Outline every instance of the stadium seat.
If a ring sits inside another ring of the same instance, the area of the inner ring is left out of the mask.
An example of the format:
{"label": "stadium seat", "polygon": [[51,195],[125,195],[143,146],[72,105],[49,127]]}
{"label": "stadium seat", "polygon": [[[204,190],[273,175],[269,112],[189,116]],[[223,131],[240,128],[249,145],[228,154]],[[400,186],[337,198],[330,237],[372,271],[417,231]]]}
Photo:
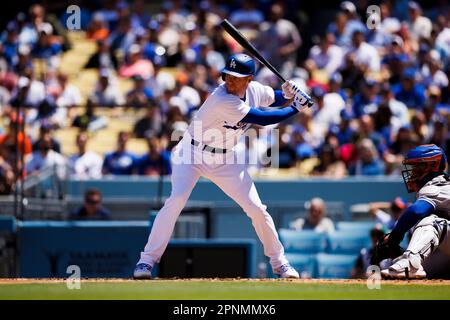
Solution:
{"label": "stadium seat", "polygon": [[350,231],[337,231],[328,235],[328,241],[327,252],[335,254],[358,254],[363,247],[370,246],[370,237],[368,233],[362,233]]}
{"label": "stadium seat", "polygon": [[340,279],[345,279],[350,278],[352,269],[357,259],[357,255],[328,254],[321,253],[317,255],[317,278]]}
{"label": "stadium seat", "polygon": [[336,223],[336,227],[338,231],[348,231],[360,233],[363,233],[367,235],[369,234],[370,230],[374,228],[378,224],[374,221],[341,221]]}
{"label": "stadium seat", "polygon": [[292,253],[287,253],[286,256],[292,267],[298,271],[301,276],[303,276],[305,272],[307,277],[315,278],[317,275],[316,259],[315,255],[304,254]]}
{"label": "stadium seat", "polygon": [[326,235],[322,233],[318,233],[311,230],[304,230],[300,231],[287,229],[281,229],[279,231],[280,239],[284,246],[286,253],[295,253],[312,254],[322,252],[324,252],[326,245]]}

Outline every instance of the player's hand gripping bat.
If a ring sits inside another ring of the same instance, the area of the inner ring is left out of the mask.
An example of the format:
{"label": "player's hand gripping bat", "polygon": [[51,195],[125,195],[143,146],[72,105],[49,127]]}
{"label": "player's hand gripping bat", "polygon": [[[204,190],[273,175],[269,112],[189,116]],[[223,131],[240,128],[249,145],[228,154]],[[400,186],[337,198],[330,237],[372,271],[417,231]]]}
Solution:
{"label": "player's hand gripping bat", "polygon": [[[261,63],[274,73],[284,84],[286,81],[276,68],[267,61],[260,53],[241,33],[225,18],[220,24],[223,29],[228,33],[245,49]],[[310,96],[298,87],[301,95],[307,99],[307,106],[311,107],[314,103]]]}

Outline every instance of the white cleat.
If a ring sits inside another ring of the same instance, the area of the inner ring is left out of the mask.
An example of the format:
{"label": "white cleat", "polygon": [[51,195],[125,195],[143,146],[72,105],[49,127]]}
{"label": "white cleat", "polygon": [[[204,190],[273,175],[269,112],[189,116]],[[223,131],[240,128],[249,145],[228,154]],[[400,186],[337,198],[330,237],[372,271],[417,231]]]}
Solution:
{"label": "white cleat", "polygon": [[409,259],[405,258],[402,258],[394,262],[389,268],[388,268],[381,271],[382,277],[386,279],[422,279],[426,278],[426,272],[420,264],[416,267],[412,265]]}
{"label": "white cleat", "polygon": [[142,263],[140,263],[136,265],[136,267],[134,271],[133,278],[137,280],[141,280],[152,279],[152,275],[151,273],[152,267],[148,264]]}
{"label": "white cleat", "polygon": [[297,279],[300,278],[300,277],[297,271],[288,263],[285,264],[277,268],[273,269],[273,273],[281,278],[293,278]]}

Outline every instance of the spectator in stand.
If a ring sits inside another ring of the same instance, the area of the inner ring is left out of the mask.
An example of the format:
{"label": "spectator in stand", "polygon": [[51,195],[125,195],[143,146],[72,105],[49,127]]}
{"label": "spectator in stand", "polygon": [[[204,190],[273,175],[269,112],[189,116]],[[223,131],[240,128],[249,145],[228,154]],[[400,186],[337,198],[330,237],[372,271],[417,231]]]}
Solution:
{"label": "spectator in stand", "polygon": [[[24,124],[23,115],[17,117],[17,113],[13,112],[9,118],[8,131],[4,134],[0,134],[0,146],[4,147],[8,150],[11,157],[8,161],[10,163],[14,163],[16,160],[16,154],[15,149],[18,144],[20,154],[23,152],[25,156],[32,154],[32,146],[31,139],[27,135],[25,130],[25,136],[20,129]],[[18,132],[17,127],[20,127]],[[15,142],[17,138],[17,143]]]}
{"label": "spectator in stand", "polygon": [[53,127],[45,123],[40,126],[39,131],[39,135],[36,141],[33,143],[32,148],[33,152],[35,152],[39,150],[41,142],[46,136],[49,136],[51,140],[51,145],[52,150],[58,153],[61,153],[61,146],[59,141],[52,135]]}
{"label": "spectator in stand", "polygon": [[257,10],[256,4],[254,0],[243,0],[240,8],[232,12],[230,17],[230,21],[239,29],[250,30],[254,30],[252,31],[258,30],[259,26],[264,22],[264,16],[262,12],[258,8]]}
{"label": "spectator in stand", "polygon": [[136,173],[137,156],[133,153],[127,151],[126,148],[129,138],[129,133],[122,131],[118,133],[118,138],[116,151],[106,154],[104,160],[102,168],[102,175],[130,175]]}
{"label": "spectator in stand", "polygon": [[70,157],[69,161],[71,172],[71,178],[76,179],[84,180],[93,179],[100,179],[102,175],[102,171],[103,159],[97,154],[91,151],[87,151],[87,145],[89,138],[87,131],[80,131],[76,137],[76,143],[78,150],[78,152]]}
{"label": "spectator in stand", "polygon": [[405,104],[397,100],[396,100],[388,83],[383,83],[380,89],[378,109],[383,106],[388,107],[391,113],[390,123],[392,126],[392,133],[395,134],[399,129],[401,127],[409,124],[409,114],[408,109]]}
{"label": "spectator in stand", "polygon": [[[297,54],[299,48],[302,43],[302,40],[296,25],[290,21],[283,18],[285,15],[285,11],[282,5],[278,3],[276,3],[271,6],[269,16],[267,21],[262,23],[260,29],[260,33],[258,37],[260,41],[259,45],[262,49],[263,54],[272,65],[283,74],[286,78],[290,78],[296,64]],[[264,72],[263,70],[259,72]]]}
{"label": "spectator in stand", "polygon": [[315,102],[316,109],[313,116],[312,122],[315,127],[322,132],[323,135],[326,134],[331,126],[339,124],[340,120],[340,113],[345,107],[345,102],[339,94],[335,93],[326,93],[320,86],[316,86],[312,88],[311,95]]}
{"label": "spectator in stand", "polygon": [[355,175],[358,176],[363,175],[367,176],[384,175],[384,164],[380,159],[377,151],[374,144],[371,140],[366,138],[359,142],[357,147],[358,153],[358,160],[349,167],[349,174],[353,176]]}
{"label": "spectator in stand", "polygon": [[405,53],[404,48],[404,42],[402,38],[397,35],[393,35],[382,59],[381,72],[389,76],[389,83],[392,84],[398,83],[401,80],[402,74],[406,66],[411,63],[411,57]]}
{"label": "spectator in stand", "polygon": [[8,195],[12,193],[14,189],[14,185],[15,179],[14,169],[12,165],[9,161],[11,158],[10,151],[6,145],[0,144],[0,195]]}
{"label": "spectator in stand", "polygon": [[128,53],[127,62],[119,68],[119,75],[123,77],[131,78],[134,76],[140,75],[142,78],[147,79],[154,75],[154,69],[153,65],[151,61],[143,58],[142,55],[142,50],[141,46],[137,44],[134,44],[130,46]]}
{"label": "spectator in stand", "polygon": [[166,66],[166,60],[164,56],[156,55],[153,60],[154,64],[154,76],[148,79],[146,85],[152,92],[155,98],[160,98],[165,90],[173,90],[175,87],[175,80],[174,76],[170,73],[161,69]]}
{"label": "spectator in stand", "polygon": [[87,190],[84,195],[84,201],[83,205],[69,216],[69,220],[111,220],[111,214],[109,210],[102,206],[102,196],[101,192],[97,189],[92,188]]}
{"label": "spectator in stand", "polygon": [[352,54],[354,57],[354,61],[357,68],[363,73],[369,72],[376,73],[380,71],[380,66],[381,62],[379,54],[375,47],[369,44],[365,40],[365,35],[363,30],[355,30],[352,35],[352,45],[347,53],[347,54]]}
{"label": "spectator in stand", "polygon": [[106,21],[105,22],[101,14],[94,14],[86,32],[86,35],[88,39],[96,41],[102,41],[107,40],[108,36],[109,36],[109,32]]}
{"label": "spectator in stand", "polygon": [[111,50],[107,40],[97,40],[97,51],[90,57],[88,61],[85,65],[84,68],[88,69],[92,68],[99,69],[103,69],[118,70],[118,63],[117,59],[115,55]]}
{"label": "spectator in stand", "polygon": [[339,145],[343,145],[351,143],[355,140],[356,135],[356,131],[355,130],[350,124],[353,117],[351,113],[345,109],[342,109],[340,113],[340,123],[331,127],[330,131],[334,133],[338,139]]}
{"label": "spectator in stand", "polygon": [[138,174],[141,175],[151,176],[170,175],[171,172],[170,152],[162,149],[159,138],[155,136],[153,136],[148,138],[147,137],[148,153],[139,158],[137,162],[138,170]]}
{"label": "spectator in stand", "polygon": [[442,71],[443,67],[443,64],[440,59],[440,55],[437,50],[433,50],[428,53],[425,63],[421,71],[422,80],[422,84],[426,87],[433,85],[437,86],[442,89],[448,87],[449,81],[447,75]]}
{"label": "spectator in stand", "polygon": [[[292,149],[296,152],[294,154],[298,163],[306,159],[312,158],[315,154],[313,147],[307,142],[304,138],[305,129],[301,128],[297,128],[292,131],[292,135],[289,147],[282,144],[280,147],[280,158],[282,150],[286,158],[288,152],[290,153]],[[295,166],[295,162],[292,166],[293,167]]]}
{"label": "spectator in stand", "polygon": [[414,40],[417,41],[421,38],[430,38],[432,30],[432,24],[430,20],[426,17],[422,15],[422,10],[420,6],[417,2],[413,1],[409,1],[408,6],[408,11],[409,19],[407,23],[408,28],[411,32],[411,35]]}
{"label": "spectator in stand", "polygon": [[[135,43],[136,37],[135,31],[131,27],[131,22],[129,17],[123,17],[118,20],[118,25],[116,29],[112,32],[111,32],[109,36],[108,41],[111,47],[112,53],[118,54],[125,55],[129,50],[131,46]],[[110,24],[110,29],[112,29],[111,26]]]}
{"label": "spectator in stand", "polygon": [[40,171],[46,169],[50,169],[54,170],[60,179],[65,179],[67,170],[66,169],[67,163],[66,159],[63,155],[52,150],[52,138],[50,134],[45,134],[40,141],[38,150],[32,153],[31,157],[27,160],[26,165],[26,169],[28,174],[39,174]]}
{"label": "spectator in stand", "polygon": [[43,103],[46,97],[46,94],[44,85],[41,81],[33,80],[27,77],[23,76],[18,79],[17,84],[17,89],[13,92],[11,101],[10,103],[12,107],[18,107],[18,106],[27,108],[27,118],[34,120],[37,115],[37,110],[39,106]]}
{"label": "spectator in stand", "polygon": [[136,75],[132,77],[133,81],[133,88],[127,93],[126,98],[126,107],[132,107],[138,109],[146,107],[152,103],[154,96],[152,92],[145,84],[145,79],[140,75]]}
{"label": "spectator in stand", "polygon": [[52,69],[56,69],[59,65],[60,59],[60,55],[62,52],[62,48],[60,44],[51,41],[51,36],[53,32],[53,29],[51,25],[47,23],[43,23],[38,29],[39,35],[37,43],[33,47],[31,51],[32,57],[36,59],[42,59],[46,64],[48,68]]}
{"label": "spectator in stand", "polygon": [[162,124],[161,117],[159,111],[158,106],[153,103],[151,103],[147,106],[147,110],[145,116],[140,119],[134,124],[133,133],[136,138],[146,138],[160,133]]}
{"label": "spectator in stand", "polygon": [[299,218],[293,221],[289,224],[292,229],[300,231],[303,230],[313,230],[320,233],[326,233],[328,234],[334,232],[335,229],[333,221],[330,218],[326,217],[326,208],[324,200],[317,197],[310,200],[305,206],[308,211],[308,215],[304,218]]}
{"label": "spectator in stand", "polygon": [[124,105],[125,100],[123,96],[117,83],[113,77],[110,71],[106,69],[99,69],[99,79],[96,85],[95,90],[89,98],[95,105],[103,107],[115,107]]}
{"label": "spectator in stand", "polygon": [[[357,9],[354,3],[350,1],[343,1],[340,5],[340,10],[345,16],[344,38],[351,40],[352,36],[353,36],[355,31],[361,31],[365,32],[367,30],[366,26],[362,23],[361,18],[358,16]],[[346,43],[347,45],[350,43]]]}
{"label": "spectator in stand", "polygon": [[409,205],[407,201],[401,197],[396,197],[390,202],[373,202],[369,203],[369,213],[375,218],[376,222],[381,224],[386,232],[388,232],[393,229],[400,217]]}
{"label": "spectator in stand", "polygon": [[348,100],[348,95],[346,91],[342,88],[342,81],[343,81],[342,77],[340,73],[336,72],[331,75],[329,79],[329,83],[328,84],[329,88],[328,92],[331,93],[335,93],[339,94],[346,104]]}
{"label": "spectator in stand", "polygon": [[84,114],[78,115],[74,118],[72,126],[78,128],[92,132],[96,131],[107,126],[108,122],[108,118],[101,116],[96,116],[95,111],[96,106],[89,98],[86,103],[85,112]]}
{"label": "spectator in stand", "polygon": [[358,118],[364,115],[374,113],[377,109],[377,105],[379,102],[379,85],[376,80],[370,78],[366,78],[363,83],[360,93],[356,94],[353,99],[353,114]]}
{"label": "spectator in stand", "polygon": [[338,155],[339,151],[336,147],[330,144],[326,144],[321,147],[319,154],[319,164],[315,166],[311,174],[315,176],[321,176],[329,178],[335,178],[337,179],[345,177],[347,175],[347,171],[344,161],[340,160]]}
{"label": "spectator in stand", "polygon": [[420,84],[416,82],[415,77],[415,70],[412,68],[407,68],[404,72],[400,83],[396,84],[392,87],[392,90],[396,99],[404,103],[409,109],[413,109],[420,110],[423,108],[426,99],[424,87]]}
{"label": "spectator in stand", "polygon": [[327,33],[321,37],[317,44],[310,49],[309,53],[309,57],[305,64],[306,69],[311,73],[316,70],[324,71],[328,77],[335,73],[341,66],[343,62],[344,54],[343,49],[338,46],[334,44],[335,38],[333,34]]}
{"label": "spectator in stand", "polygon": [[384,154],[387,148],[387,142],[384,136],[379,132],[375,130],[375,125],[373,116],[368,115],[364,115],[359,118],[359,129],[358,134],[360,140],[365,138],[370,139],[376,148],[378,156],[382,156]]}

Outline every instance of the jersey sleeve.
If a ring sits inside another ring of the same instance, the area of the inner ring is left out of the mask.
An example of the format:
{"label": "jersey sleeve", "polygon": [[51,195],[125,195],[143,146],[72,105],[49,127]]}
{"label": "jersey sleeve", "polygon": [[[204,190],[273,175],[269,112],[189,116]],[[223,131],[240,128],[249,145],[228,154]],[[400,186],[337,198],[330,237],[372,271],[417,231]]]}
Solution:
{"label": "jersey sleeve", "polygon": [[275,102],[275,93],[273,89],[269,86],[263,85],[257,82],[253,82],[251,83],[256,95],[259,97],[259,105],[257,105],[263,107],[267,107],[269,106]]}
{"label": "jersey sleeve", "polygon": [[250,107],[243,101],[237,97],[234,97],[228,94],[222,101],[217,104],[217,108],[214,108],[218,111],[218,115],[225,121],[232,123],[237,123],[241,121],[248,113],[250,111]]}

